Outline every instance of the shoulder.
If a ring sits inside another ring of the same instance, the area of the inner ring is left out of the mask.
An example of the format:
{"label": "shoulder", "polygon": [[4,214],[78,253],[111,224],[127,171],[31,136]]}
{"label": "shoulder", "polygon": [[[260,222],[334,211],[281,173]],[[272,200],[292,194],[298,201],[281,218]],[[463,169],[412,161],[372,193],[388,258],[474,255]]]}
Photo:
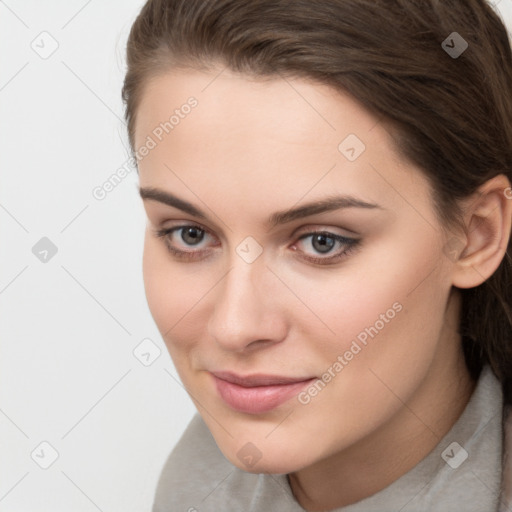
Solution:
{"label": "shoulder", "polygon": [[188,477],[188,473],[193,470],[195,475],[199,478],[200,474],[204,477],[222,470],[227,470],[233,467],[222,454],[216,444],[209,430],[199,414],[196,413],[192,419],[165,463],[161,476],[161,480],[165,479],[179,482],[184,480]]}
{"label": "shoulder", "polygon": [[512,503],[512,404],[504,404],[503,425],[503,462],[502,485],[500,500],[500,506],[499,511],[511,510],[509,508]]}
{"label": "shoulder", "polygon": [[230,509],[252,511],[256,512],[270,510],[271,506],[270,500],[275,504],[283,504],[282,510],[297,511],[296,505],[287,493],[286,477],[282,475],[266,475],[249,473],[242,471],[229,462],[223,455],[206,425],[198,413],[192,419],[182,436],[164,464],[158,483],[152,512],[174,512],[178,510],[185,512],[202,512],[224,510],[229,503]]}
{"label": "shoulder", "polygon": [[164,464],[158,483],[156,491],[153,512],[161,512],[180,509],[186,511],[198,504],[198,491],[202,488],[206,496],[208,486],[214,483],[216,478],[229,473],[232,468],[231,464],[223,457],[206,425],[198,413],[192,419],[185,431]]}

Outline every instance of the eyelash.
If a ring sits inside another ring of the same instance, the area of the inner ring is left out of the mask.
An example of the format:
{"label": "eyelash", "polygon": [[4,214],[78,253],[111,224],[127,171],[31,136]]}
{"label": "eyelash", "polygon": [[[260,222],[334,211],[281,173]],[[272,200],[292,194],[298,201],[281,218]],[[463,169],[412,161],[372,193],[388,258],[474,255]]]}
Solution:
{"label": "eyelash", "polygon": [[[323,230],[318,230],[305,233],[299,236],[298,240],[302,240],[315,235],[323,235],[347,246],[343,251],[329,257],[319,258],[308,256],[302,256],[300,257],[312,263],[322,265],[332,264],[337,262],[349,255],[358,248],[361,240],[343,236]],[[203,250],[193,251],[184,251],[177,249],[171,245],[169,240],[170,236],[176,231],[187,228],[195,228],[213,237],[209,231],[194,224],[187,224],[170,228],[156,229],[154,234],[159,238],[163,238],[168,251],[177,259],[185,261],[195,261],[202,258],[202,255],[208,251]]]}

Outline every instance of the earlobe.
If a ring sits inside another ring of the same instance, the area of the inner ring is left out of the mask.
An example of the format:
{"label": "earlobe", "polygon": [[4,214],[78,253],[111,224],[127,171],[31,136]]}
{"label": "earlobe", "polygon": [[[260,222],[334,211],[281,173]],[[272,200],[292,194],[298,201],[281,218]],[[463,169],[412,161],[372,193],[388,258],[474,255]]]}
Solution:
{"label": "earlobe", "polygon": [[511,184],[506,175],[500,174],[484,183],[470,199],[464,213],[466,229],[465,236],[465,246],[455,263],[453,274],[453,285],[459,288],[472,288],[481,284],[491,276],[499,266],[506,252],[511,233],[512,217],[512,195],[507,193]]}

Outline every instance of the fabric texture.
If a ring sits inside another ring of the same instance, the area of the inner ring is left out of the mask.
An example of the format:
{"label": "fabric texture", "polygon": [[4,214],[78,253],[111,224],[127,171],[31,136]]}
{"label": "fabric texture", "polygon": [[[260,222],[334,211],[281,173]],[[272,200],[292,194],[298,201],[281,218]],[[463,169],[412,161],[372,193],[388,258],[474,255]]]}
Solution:
{"label": "fabric texture", "polygon": [[[484,366],[473,393],[462,414],[450,430],[430,453],[414,467],[384,489],[356,503],[337,509],[332,512],[414,512],[423,511],[450,512],[512,512],[512,438],[512,419],[511,406],[504,406],[501,385],[489,366]],[[156,490],[153,512],[239,512],[305,512],[293,495],[286,475],[253,474],[242,471],[233,465],[223,456],[200,415],[196,414],[165,463]]]}

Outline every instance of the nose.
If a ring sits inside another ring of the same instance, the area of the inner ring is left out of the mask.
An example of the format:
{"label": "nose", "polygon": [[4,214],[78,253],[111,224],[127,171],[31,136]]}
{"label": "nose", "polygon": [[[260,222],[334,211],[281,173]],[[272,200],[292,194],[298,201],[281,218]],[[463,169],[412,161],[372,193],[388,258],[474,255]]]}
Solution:
{"label": "nose", "polygon": [[286,337],[287,325],[283,305],[279,303],[279,290],[275,279],[261,257],[254,262],[249,264],[242,260],[235,262],[223,279],[215,288],[216,292],[211,299],[214,305],[208,324],[208,333],[222,349],[232,352],[241,352],[259,347],[272,345],[280,342]]}

